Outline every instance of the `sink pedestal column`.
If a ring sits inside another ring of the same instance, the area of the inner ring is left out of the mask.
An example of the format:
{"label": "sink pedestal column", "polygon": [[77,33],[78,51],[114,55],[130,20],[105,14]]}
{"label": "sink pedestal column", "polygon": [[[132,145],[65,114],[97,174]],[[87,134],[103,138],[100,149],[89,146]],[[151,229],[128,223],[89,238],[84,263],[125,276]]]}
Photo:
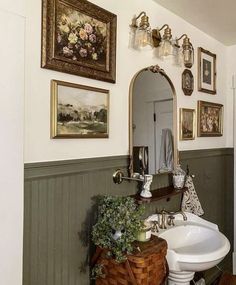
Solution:
{"label": "sink pedestal column", "polygon": [[180,271],[171,271],[169,272],[168,281],[168,285],[190,285],[190,281],[193,280],[194,276],[194,272]]}

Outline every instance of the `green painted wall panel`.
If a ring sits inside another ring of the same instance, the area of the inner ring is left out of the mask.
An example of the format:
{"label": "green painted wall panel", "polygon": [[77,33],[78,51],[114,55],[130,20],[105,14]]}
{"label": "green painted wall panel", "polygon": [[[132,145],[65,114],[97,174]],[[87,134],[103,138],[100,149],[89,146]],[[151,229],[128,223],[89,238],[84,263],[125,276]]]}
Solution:
{"label": "green painted wall panel", "polygon": [[[89,237],[96,215],[96,208],[93,202],[94,197],[105,194],[120,195],[128,195],[137,193],[137,183],[124,181],[121,185],[115,185],[112,180],[112,174],[118,168],[127,171],[128,161],[127,156],[64,161],[28,164],[25,165],[25,190],[24,235],[24,262],[23,285],[89,285],[88,261],[94,248],[89,241]],[[233,149],[219,149],[214,150],[189,151],[180,153],[182,164],[184,168],[189,164],[191,172],[197,176],[194,180],[198,194],[206,214],[206,218],[218,224],[232,242],[233,234],[233,175]],[[180,208],[180,197],[176,196],[168,202],[164,200],[148,205],[146,215],[153,213],[158,209],[176,210]],[[170,179],[167,175],[155,176],[152,188],[164,187],[170,183]]]}

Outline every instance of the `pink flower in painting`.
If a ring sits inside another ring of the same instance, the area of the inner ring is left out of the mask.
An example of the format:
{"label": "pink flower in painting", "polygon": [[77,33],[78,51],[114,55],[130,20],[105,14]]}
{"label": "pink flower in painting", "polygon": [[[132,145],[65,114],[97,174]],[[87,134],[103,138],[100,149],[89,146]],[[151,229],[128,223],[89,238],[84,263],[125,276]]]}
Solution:
{"label": "pink flower in painting", "polygon": [[96,36],[97,35],[91,34],[89,36],[89,41],[92,43],[96,43]]}
{"label": "pink flower in painting", "polygon": [[85,30],[84,29],[80,29],[79,35],[82,40],[87,40],[88,38],[88,36]]}
{"label": "pink flower in painting", "polygon": [[57,41],[59,44],[62,40],[62,38],[60,34],[58,34],[57,37]]}
{"label": "pink flower in painting", "polygon": [[68,47],[64,47],[63,49],[63,53],[65,56],[69,56],[68,57],[73,55],[73,50],[69,49]]}
{"label": "pink flower in painting", "polygon": [[79,52],[80,56],[83,57],[87,57],[87,50],[83,48],[81,48]]}
{"label": "pink flower in painting", "polygon": [[93,28],[92,27],[89,23],[85,23],[84,27],[84,31],[85,30],[87,34],[91,34],[93,32]]}

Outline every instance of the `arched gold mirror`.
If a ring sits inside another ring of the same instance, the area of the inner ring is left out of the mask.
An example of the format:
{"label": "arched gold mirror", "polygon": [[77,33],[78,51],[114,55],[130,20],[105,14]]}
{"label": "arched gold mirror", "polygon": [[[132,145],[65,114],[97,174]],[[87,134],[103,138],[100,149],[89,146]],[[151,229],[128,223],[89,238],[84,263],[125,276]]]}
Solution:
{"label": "arched gold mirror", "polygon": [[130,89],[130,107],[129,111],[130,117],[129,129],[130,151],[130,175],[134,176],[135,173],[143,174],[152,174],[167,173],[172,171],[177,162],[177,113],[176,94],[174,86],[172,82],[165,72],[158,65],[145,68],[136,73],[131,82]]}

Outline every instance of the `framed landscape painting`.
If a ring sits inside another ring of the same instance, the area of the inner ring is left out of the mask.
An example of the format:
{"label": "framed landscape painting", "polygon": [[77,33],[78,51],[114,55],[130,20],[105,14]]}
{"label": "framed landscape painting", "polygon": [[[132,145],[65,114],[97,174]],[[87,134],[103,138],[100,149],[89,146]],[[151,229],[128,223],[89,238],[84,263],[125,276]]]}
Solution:
{"label": "framed landscape painting", "polygon": [[193,109],[181,108],[180,111],[180,127],[179,125],[180,131],[180,140],[194,140],[195,138],[195,110]]}
{"label": "framed landscape painting", "polygon": [[115,83],[116,75],[116,28],[117,16],[96,5],[84,0],[43,0],[42,31],[42,45],[41,66],[44,68],[91,78]]}
{"label": "framed landscape painting", "polygon": [[216,94],[216,54],[214,54],[202,48],[198,48],[198,90],[202,92],[213,94]]}
{"label": "framed landscape painting", "polygon": [[198,101],[198,136],[203,137],[209,137],[213,136],[214,137],[223,135],[223,105],[221,104],[214,103],[202,101]]}
{"label": "framed landscape painting", "polygon": [[108,138],[109,102],[109,91],[107,90],[81,85],[61,81],[53,80],[51,82],[51,138]]}

